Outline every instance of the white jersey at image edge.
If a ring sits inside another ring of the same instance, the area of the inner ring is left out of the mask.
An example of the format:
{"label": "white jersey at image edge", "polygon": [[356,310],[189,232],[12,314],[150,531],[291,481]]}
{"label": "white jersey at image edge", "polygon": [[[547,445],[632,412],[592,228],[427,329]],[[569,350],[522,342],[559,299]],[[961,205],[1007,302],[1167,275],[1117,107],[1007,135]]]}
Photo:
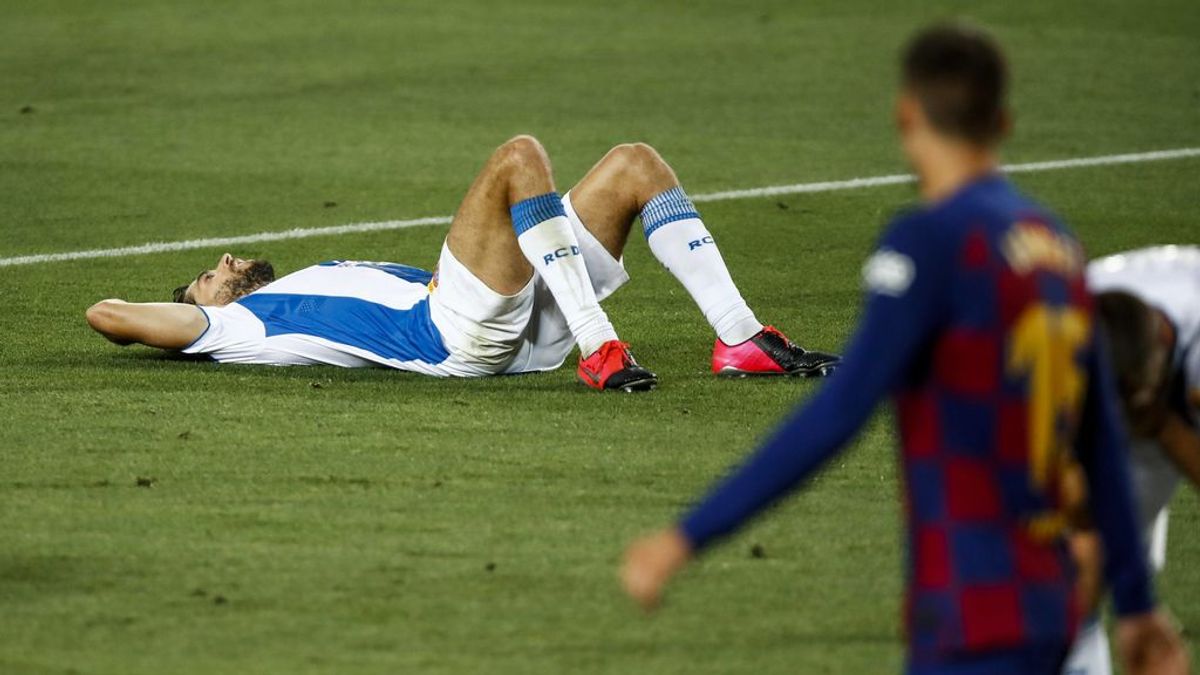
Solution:
{"label": "white jersey at image edge", "polygon": [[[1089,264],[1087,275],[1089,286],[1093,293],[1109,291],[1123,291],[1131,293],[1166,315],[1176,330],[1176,341],[1172,366],[1183,373],[1186,388],[1190,391],[1200,388],[1200,246],[1161,246],[1130,251],[1098,259]],[[1200,426],[1200,411],[1189,405],[1186,411],[1193,425]]]}
{"label": "white jersey at image edge", "polygon": [[[1088,281],[1091,292],[1122,291],[1130,293],[1166,315],[1176,330],[1176,343],[1172,358],[1172,370],[1181,373],[1187,390],[1200,388],[1200,246],[1163,246],[1136,250],[1098,259],[1089,264]],[[1153,569],[1161,570],[1165,564],[1165,543],[1167,532],[1167,507],[1181,479],[1180,473],[1159,443],[1152,439],[1132,439],[1130,445],[1130,461],[1140,524],[1146,539],[1147,559]],[[1200,413],[1185,400],[1176,402],[1193,425],[1200,424]]]}

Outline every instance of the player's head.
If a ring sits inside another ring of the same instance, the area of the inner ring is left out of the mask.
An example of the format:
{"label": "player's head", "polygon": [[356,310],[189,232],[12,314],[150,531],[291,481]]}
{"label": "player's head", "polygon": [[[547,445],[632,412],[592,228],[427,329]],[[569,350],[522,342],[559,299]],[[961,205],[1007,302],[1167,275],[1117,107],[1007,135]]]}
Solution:
{"label": "player's head", "polygon": [[993,38],[981,29],[962,23],[940,23],[920,31],[909,42],[902,55],[901,89],[897,103],[897,124],[907,153],[912,158],[924,151],[932,143],[953,143],[986,150],[992,149],[1008,134],[1011,124],[1006,102],[1008,83],[1008,68],[1002,51]]}
{"label": "player's head", "polygon": [[272,265],[264,260],[242,259],[227,253],[222,255],[213,269],[201,271],[190,283],[177,287],[173,292],[174,302],[211,306],[228,304],[252,292],[273,281],[275,277]]}
{"label": "player's head", "polygon": [[1167,418],[1173,332],[1167,319],[1158,311],[1131,294],[1119,290],[1097,294],[1097,312],[1102,329],[1108,338],[1110,354],[1127,420],[1134,435],[1152,438],[1161,429]]}

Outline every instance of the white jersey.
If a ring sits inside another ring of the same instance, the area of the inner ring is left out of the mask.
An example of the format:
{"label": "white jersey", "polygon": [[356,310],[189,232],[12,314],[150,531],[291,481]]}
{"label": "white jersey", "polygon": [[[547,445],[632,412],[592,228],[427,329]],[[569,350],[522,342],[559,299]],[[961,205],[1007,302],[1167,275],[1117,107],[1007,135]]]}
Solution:
{"label": "white jersey", "polygon": [[[1194,426],[1200,427],[1200,410],[1189,403],[1188,392],[1200,389],[1200,246],[1163,246],[1122,253],[1093,261],[1088,268],[1088,284],[1093,293],[1124,290],[1164,313],[1176,330],[1176,343],[1172,358],[1175,387],[1170,394],[1170,405]],[[1141,527],[1147,539],[1148,558],[1154,569],[1161,569],[1165,562],[1166,508],[1180,480],[1180,473],[1156,441],[1135,438],[1131,444],[1131,465]]]}
{"label": "white jersey", "polygon": [[431,316],[429,304],[431,272],[393,263],[334,261],[311,266],[286,276],[226,306],[201,306],[209,324],[205,332],[183,351],[190,354],[205,354],[217,361],[228,363],[286,365],[326,364],[347,367],[381,366],[430,374],[444,374],[436,367],[451,356]]}
{"label": "white jersey", "polygon": [[[1176,342],[1173,356],[1173,369],[1182,375],[1185,392],[1176,392],[1177,397],[1188,391],[1200,389],[1200,246],[1164,246],[1137,250],[1098,259],[1088,265],[1088,285],[1094,293],[1113,290],[1129,292],[1166,315],[1176,331]],[[1200,427],[1200,410],[1188,405],[1185,397],[1173,402],[1194,426]]]}

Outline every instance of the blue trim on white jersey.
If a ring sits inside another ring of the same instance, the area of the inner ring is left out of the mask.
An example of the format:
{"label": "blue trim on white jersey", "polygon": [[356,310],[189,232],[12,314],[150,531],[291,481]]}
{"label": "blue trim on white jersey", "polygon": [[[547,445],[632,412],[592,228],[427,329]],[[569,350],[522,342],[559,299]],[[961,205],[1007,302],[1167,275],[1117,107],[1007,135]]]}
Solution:
{"label": "blue trim on white jersey", "polygon": [[432,272],[419,268],[390,262],[356,261],[333,260],[319,263],[319,267],[364,267],[381,271],[406,281],[427,285],[433,278]]}
{"label": "blue trim on white jersey", "polygon": [[551,192],[530,198],[521,201],[511,207],[510,212],[514,229],[518,237],[526,231],[552,218],[566,216],[561,198],[557,192]]}
{"label": "blue trim on white jersey", "polygon": [[312,336],[364,350],[383,358],[401,361],[419,361],[431,364],[441,363],[450,356],[440,333],[432,321],[427,297],[406,310],[396,309],[357,298],[300,294],[253,293],[237,301],[264,323],[267,337],[291,334]]}
{"label": "blue trim on white jersey", "polygon": [[206,321],[206,327],[199,335],[180,351],[186,350],[191,348],[201,340],[208,332],[211,328],[212,322],[207,313],[202,306],[196,305],[197,309],[201,311]]}

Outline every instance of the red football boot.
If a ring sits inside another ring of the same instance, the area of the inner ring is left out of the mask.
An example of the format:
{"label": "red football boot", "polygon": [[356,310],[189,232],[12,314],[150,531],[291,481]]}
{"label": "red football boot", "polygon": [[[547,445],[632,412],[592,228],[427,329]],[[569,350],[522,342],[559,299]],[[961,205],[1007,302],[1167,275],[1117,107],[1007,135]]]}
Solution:
{"label": "red football boot", "polygon": [[617,340],[607,341],[594,353],[586,358],[581,357],[577,370],[578,377],[586,385],[597,390],[616,390],[628,392],[651,390],[657,385],[657,378],[655,374],[637,364],[629,350],[628,344]]}
{"label": "red football boot", "polygon": [[727,345],[719,340],[715,341],[711,371],[721,377],[777,376],[820,377],[831,374],[840,362],[840,356],[806,350],[793,343],[784,335],[772,326],[768,326],[748,340],[736,345]]}

